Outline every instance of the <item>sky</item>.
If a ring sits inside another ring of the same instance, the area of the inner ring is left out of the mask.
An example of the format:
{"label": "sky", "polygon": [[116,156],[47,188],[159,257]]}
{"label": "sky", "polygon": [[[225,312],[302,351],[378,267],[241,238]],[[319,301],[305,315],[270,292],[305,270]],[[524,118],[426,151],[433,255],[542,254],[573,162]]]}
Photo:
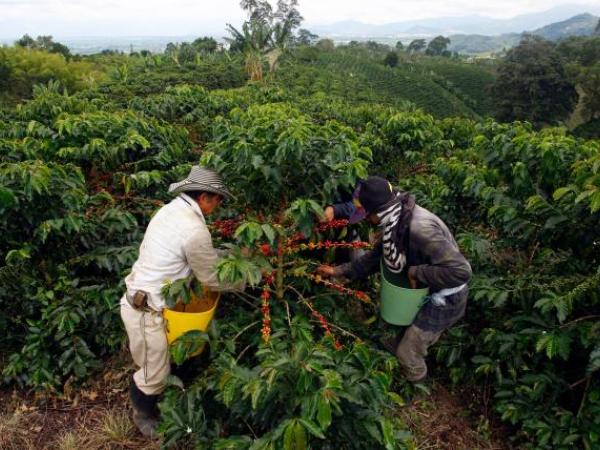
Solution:
{"label": "sky", "polygon": [[[55,36],[175,36],[223,33],[226,23],[239,24],[245,17],[238,0],[0,0],[0,37],[15,37],[25,34],[51,34]],[[301,12],[305,19],[304,26],[327,24],[344,20],[353,20],[376,24],[434,17],[480,15],[498,18],[508,18],[522,14],[544,11],[556,6],[565,4],[565,0],[360,0],[299,0]],[[600,0],[569,0],[568,4],[600,5]]]}

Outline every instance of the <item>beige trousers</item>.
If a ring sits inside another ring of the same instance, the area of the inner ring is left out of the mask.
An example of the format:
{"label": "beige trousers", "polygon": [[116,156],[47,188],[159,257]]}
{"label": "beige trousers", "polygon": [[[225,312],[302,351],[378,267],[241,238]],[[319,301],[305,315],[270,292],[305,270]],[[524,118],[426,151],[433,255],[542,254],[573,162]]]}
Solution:
{"label": "beige trousers", "polygon": [[129,346],[134,362],[139,368],[134,374],[133,378],[137,387],[146,395],[154,395],[162,393],[165,387],[166,379],[170,372],[170,359],[164,320],[160,312],[143,312],[135,310],[128,304],[121,303],[121,316],[126,329],[129,341]]}
{"label": "beige trousers", "polygon": [[427,366],[425,360],[429,347],[437,342],[443,332],[435,332],[425,331],[412,324],[406,331],[396,350],[396,356],[403,370],[405,378],[412,382],[422,381],[427,376]]}

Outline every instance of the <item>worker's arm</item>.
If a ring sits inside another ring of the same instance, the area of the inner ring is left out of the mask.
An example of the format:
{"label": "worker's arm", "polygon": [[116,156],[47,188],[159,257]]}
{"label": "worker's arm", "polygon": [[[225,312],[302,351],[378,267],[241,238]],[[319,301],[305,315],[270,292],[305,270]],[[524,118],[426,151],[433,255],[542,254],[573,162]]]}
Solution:
{"label": "worker's arm", "polygon": [[184,245],[184,250],[186,258],[196,278],[206,287],[214,291],[224,291],[243,290],[245,287],[245,280],[234,284],[219,282],[217,275],[216,268],[217,263],[221,256],[219,251],[213,247],[212,240],[210,233],[207,229],[200,229],[193,233]]}
{"label": "worker's arm", "polygon": [[434,293],[444,289],[457,287],[466,283],[470,280],[472,273],[470,265],[466,259],[452,241],[448,240],[439,228],[432,226],[416,233],[417,239],[413,238],[410,245],[418,245],[420,253],[425,256],[429,263],[410,267],[409,271],[409,275],[423,284],[428,286],[431,292]]}
{"label": "worker's arm", "polygon": [[365,278],[374,273],[378,272],[380,268],[382,253],[382,246],[381,242],[377,242],[374,247],[374,248],[368,251],[361,257],[354,261],[333,267],[333,270],[330,276],[341,276],[353,279]]}

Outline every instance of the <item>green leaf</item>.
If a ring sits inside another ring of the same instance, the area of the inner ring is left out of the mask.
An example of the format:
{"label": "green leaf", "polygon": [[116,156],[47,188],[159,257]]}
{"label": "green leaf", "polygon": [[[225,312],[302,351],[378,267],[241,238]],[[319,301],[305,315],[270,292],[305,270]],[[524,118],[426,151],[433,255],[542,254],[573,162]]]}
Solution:
{"label": "green leaf", "polygon": [[590,374],[599,370],[600,370],[600,345],[597,345],[592,351],[590,354],[587,369],[588,374]]}
{"label": "green leaf", "polygon": [[296,450],[295,435],[295,427],[297,423],[294,421],[290,421],[290,422],[285,429],[283,439],[283,446],[284,450]]}
{"label": "green leaf", "polygon": [[9,208],[15,205],[16,203],[16,198],[11,190],[2,186],[0,186],[0,208]]}
{"label": "green leaf", "polygon": [[184,384],[180,378],[172,374],[169,374],[166,379],[166,386],[175,386],[181,389],[181,390],[185,390]]}
{"label": "green leaf", "polygon": [[320,396],[318,400],[317,409],[318,410],[317,415],[317,419],[322,430],[326,430],[330,425],[332,421],[332,413],[331,406],[328,399],[324,396]]}
{"label": "green leaf", "polygon": [[393,402],[397,405],[401,407],[406,405],[406,403],[404,399],[399,395],[396,392],[390,391],[389,390],[388,395]]}
{"label": "green leaf", "polygon": [[553,195],[553,199],[557,201],[564,197],[567,194],[573,191],[575,189],[571,186],[566,186],[568,187],[563,187],[556,190]]}
{"label": "green leaf", "polygon": [[253,222],[245,222],[238,226],[235,232],[234,237],[247,246],[252,246],[260,239],[261,239],[264,233],[263,227],[259,223]]}
{"label": "green leaf", "polygon": [[383,438],[383,444],[387,450],[393,450],[396,448],[396,444],[394,436],[392,422],[391,424],[390,420],[384,417],[381,417],[379,422],[381,427]]}
{"label": "green leaf", "polygon": [[264,234],[268,240],[270,244],[273,244],[276,236],[274,228],[271,225],[267,224],[262,224],[261,227]]}
{"label": "green leaf", "polygon": [[192,330],[187,332],[175,340],[169,347],[170,354],[175,364],[180,365],[186,360],[195,354],[203,348],[205,344],[209,341],[209,337],[207,333],[197,330]]}
{"label": "green leaf", "polygon": [[544,332],[538,339],[536,343],[536,351],[539,352],[545,351],[548,358],[552,359],[556,356],[560,357],[565,361],[569,358],[571,338],[567,333],[562,333],[558,332],[554,333],[546,333]]}
{"label": "green leaf", "polygon": [[315,423],[309,420],[301,418],[298,418],[299,422],[314,436],[320,439],[325,439],[325,437],[323,433]]}
{"label": "green leaf", "polygon": [[306,433],[304,427],[299,423],[295,423],[294,428],[294,450],[308,450],[308,445]]}

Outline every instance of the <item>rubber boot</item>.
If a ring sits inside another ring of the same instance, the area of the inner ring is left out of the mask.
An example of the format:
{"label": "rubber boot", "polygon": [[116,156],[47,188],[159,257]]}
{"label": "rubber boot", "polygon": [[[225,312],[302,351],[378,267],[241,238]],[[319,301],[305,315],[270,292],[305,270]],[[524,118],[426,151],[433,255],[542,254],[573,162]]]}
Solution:
{"label": "rubber boot", "polygon": [[158,413],[157,409],[158,395],[145,395],[132,381],[130,388],[130,394],[133,410],[133,422],[144,437],[151,438],[156,438],[158,435],[156,431],[159,423]]}
{"label": "rubber boot", "polygon": [[394,335],[388,336],[379,340],[376,344],[380,349],[388,352],[394,355],[396,354],[396,350],[403,337],[407,327],[403,327]]}

